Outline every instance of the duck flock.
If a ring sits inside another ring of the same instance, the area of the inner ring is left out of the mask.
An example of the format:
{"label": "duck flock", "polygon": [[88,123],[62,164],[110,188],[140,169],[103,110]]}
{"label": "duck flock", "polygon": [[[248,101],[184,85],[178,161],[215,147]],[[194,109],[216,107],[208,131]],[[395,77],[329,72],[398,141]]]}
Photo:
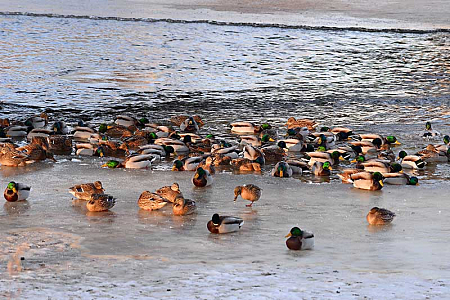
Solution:
{"label": "duck flock", "polygon": [[[396,185],[418,185],[418,178],[413,176],[416,170],[426,168],[428,163],[448,162],[450,157],[449,138],[432,129],[428,121],[419,136],[429,140],[436,137],[444,141],[439,144],[430,144],[424,149],[410,156],[399,148],[401,144],[395,136],[385,136],[375,133],[357,133],[346,127],[321,127],[315,120],[288,118],[281,139],[278,130],[267,123],[258,124],[242,121],[231,123],[230,130],[237,139],[221,139],[209,134],[202,135],[203,120],[198,116],[183,115],[172,117],[166,122],[159,124],[152,123],[146,118],[138,119],[120,114],[112,123],[102,123],[94,127],[81,122],[70,127],[63,121],[50,122],[46,113],[23,120],[0,119],[0,165],[8,167],[22,167],[48,159],[56,162],[55,156],[91,156],[108,157],[108,161],[98,167],[113,168],[147,169],[157,164],[166,165],[173,171],[193,171],[192,184],[201,188],[212,185],[216,170],[233,169],[237,172],[262,174],[267,166],[271,166],[271,176],[282,178],[301,176],[327,177],[335,173],[346,184],[352,184],[354,188],[372,191],[381,190],[385,184]],[[188,215],[196,212],[197,208],[195,201],[185,198],[177,182],[154,191],[143,191],[137,202],[139,208],[145,210],[158,210],[170,203],[174,215]],[[68,190],[77,199],[85,200],[88,211],[105,211],[114,207],[116,200],[112,195],[106,194],[101,182],[77,183]],[[211,233],[227,233],[239,230],[244,223],[241,218],[214,214],[206,226]],[[314,245],[314,235],[297,227],[293,227],[288,235],[287,248],[295,250],[312,249]],[[26,200],[30,193],[29,183],[18,183],[11,180],[4,192],[5,199],[12,202]],[[370,225],[383,225],[391,223],[396,214],[384,208],[373,207],[365,217]],[[245,184],[234,189],[235,202],[239,195],[250,202],[250,207],[261,198],[262,189],[254,184]]]}

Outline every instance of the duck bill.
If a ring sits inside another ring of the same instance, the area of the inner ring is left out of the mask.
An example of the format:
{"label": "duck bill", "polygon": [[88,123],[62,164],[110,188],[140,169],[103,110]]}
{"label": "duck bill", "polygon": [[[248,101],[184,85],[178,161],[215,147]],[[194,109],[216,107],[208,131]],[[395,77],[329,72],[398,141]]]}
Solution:
{"label": "duck bill", "polygon": [[352,163],[356,163],[357,162],[355,158],[354,160],[350,161]]}
{"label": "duck bill", "polygon": [[17,189],[15,188],[12,189],[13,193],[17,193]]}
{"label": "duck bill", "polygon": [[290,233],[286,235],[285,238],[287,238],[292,236],[291,233]]}
{"label": "duck bill", "polygon": [[383,187],[384,185],[382,180],[379,180],[379,184]]}
{"label": "duck bill", "polygon": [[283,177],[283,171],[281,169],[280,173],[280,177]]}
{"label": "duck bill", "polygon": [[102,167],[108,167],[107,163],[106,163],[101,166]]}
{"label": "duck bill", "polygon": [[269,138],[270,143],[271,142],[275,142],[276,141],[272,138]]}
{"label": "duck bill", "polygon": [[341,155],[339,158],[340,161],[345,161],[345,160]]}
{"label": "duck bill", "polygon": [[172,168],[172,171],[176,171],[177,169],[174,165]]}
{"label": "duck bill", "polygon": [[402,144],[398,141],[397,141],[393,144],[396,145],[400,145]]}

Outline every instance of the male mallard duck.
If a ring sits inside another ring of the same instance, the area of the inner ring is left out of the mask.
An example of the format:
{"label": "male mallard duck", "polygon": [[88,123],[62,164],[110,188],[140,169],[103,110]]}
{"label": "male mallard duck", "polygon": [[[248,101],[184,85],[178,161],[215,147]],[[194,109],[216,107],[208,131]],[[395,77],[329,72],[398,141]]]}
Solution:
{"label": "male mallard duck", "polygon": [[213,178],[210,173],[206,170],[200,167],[198,168],[197,168],[196,172],[193,178],[192,177],[192,182],[195,186],[200,187],[205,187],[211,185],[213,181]]}
{"label": "male mallard duck", "polygon": [[126,151],[120,149],[118,145],[114,145],[115,142],[109,141],[108,142],[110,143],[105,143],[101,144],[95,149],[94,156],[105,157],[117,157],[124,158],[126,155]]}
{"label": "male mallard duck", "polygon": [[286,243],[287,247],[291,250],[312,250],[314,247],[314,234],[309,232],[303,231],[299,228],[297,227],[293,227],[288,235],[286,235],[287,238]]}
{"label": "male mallard duck", "polygon": [[395,163],[387,163],[379,161],[371,160],[372,161],[365,162],[361,164],[364,168],[365,171],[370,172],[390,173],[394,173],[402,171],[402,167],[400,164],[393,162]]}
{"label": "male mallard duck", "polygon": [[441,135],[440,132],[436,131],[437,130],[432,129],[431,122],[426,122],[425,126],[425,130],[420,133],[421,136],[425,138],[427,138],[439,136]]}
{"label": "male mallard duck", "polygon": [[8,146],[4,147],[0,147],[0,163],[2,166],[21,167],[25,166],[29,164],[36,162],[29,157],[29,156],[22,152],[12,148]]}
{"label": "male mallard duck", "polygon": [[335,127],[329,130],[329,131],[334,134],[336,135],[336,139],[340,141],[348,140],[353,134],[352,130],[346,127]]}
{"label": "male mallard duck", "polygon": [[106,211],[112,208],[115,204],[116,199],[113,196],[105,194],[101,193],[103,194],[93,194],[91,198],[86,204],[87,209],[92,212],[97,212]]}
{"label": "male mallard duck", "polygon": [[[354,158],[355,158],[362,153],[362,148],[359,146],[350,145],[348,146],[344,146],[338,147],[338,149],[336,151],[339,151],[343,159],[348,161]],[[331,151],[335,151],[336,150],[329,150]]]}
{"label": "male mallard duck", "polygon": [[4,198],[9,202],[13,202],[25,200],[28,198],[30,193],[31,187],[25,185],[21,183],[17,183],[13,181],[11,181],[7,186],[4,192]]}
{"label": "male mallard duck", "polygon": [[53,131],[47,129],[41,128],[37,129],[32,129],[27,135],[27,140],[30,140],[34,138],[35,137],[42,137],[46,138],[53,134]]}
{"label": "male mallard duck", "polygon": [[295,159],[290,159],[285,161],[288,163],[292,170],[294,175],[295,174],[302,175],[303,173],[303,171],[309,171],[310,169],[310,167],[307,162],[301,160]]}
{"label": "male mallard duck", "polygon": [[189,149],[186,145],[186,144],[179,140],[174,139],[170,138],[157,138],[154,143],[158,145],[161,145],[170,146],[174,149],[174,153],[178,154],[176,155],[189,153]]}
{"label": "male mallard duck", "polygon": [[252,135],[242,135],[244,136],[240,136],[240,144],[242,147],[246,145],[250,145],[254,147],[259,147],[262,145],[262,141],[259,137]]}
{"label": "male mallard duck", "polygon": [[65,135],[69,133],[69,129],[65,122],[63,121],[57,121],[52,125],[52,129],[54,134],[63,135]]}
{"label": "male mallard duck", "polygon": [[236,158],[238,159],[233,159],[231,162],[232,166],[239,170],[239,171],[260,172],[261,172],[261,165],[246,158]]}
{"label": "male mallard duck", "polygon": [[350,168],[347,169],[345,169],[339,174],[337,174],[340,179],[341,177],[342,183],[346,184],[353,183],[352,179],[351,178],[352,175],[361,172],[365,171],[362,169],[354,168],[356,169]]}
{"label": "male mallard duck", "polygon": [[31,127],[34,129],[38,128],[42,128],[46,126],[48,122],[48,117],[46,113],[41,113],[40,116],[36,116],[28,118],[25,122],[24,124],[27,126]]}
{"label": "male mallard duck", "polygon": [[309,152],[308,155],[310,159],[308,163],[311,167],[314,163],[318,161],[323,163],[327,161],[332,165],[335,165],[339,163],[340,152],[336,150],[331,153],[327,152],[318,152],[320,151],[313,152]]}
{"label": "male mallard duck", "polygon": [[407,155],[407,154],[404,150],[400,151],[398,155],[399,155],[398,159],[400,159],[400,163],[402,167],[402,168],[409,169],[422,169],[426,166],[426,162],[424,162],[420,156],[412,155]]}
{"label": "male mallard duck", "polygon": [[104,189],[101,182],[99,181],[94,181],[96,182],[92,183],[79,184],[69,188],[69,192],[75,197],[78,199],[85,200],[89,200],[91,199],[93,194],[100,194],[104,193]]}
{"label": "male mallard duck", "polygon": [[293,172],[292,168],[289,165],[289,164],[283,161],[281,161],[277,163],[272,170],[271,175],[275,177],[286,178],[288,178],[292,176]]}
{"label": "male mallard duck", "polygon": [[118,115],[115,120],[114,123],[121,126],[127,127],[131,127],[136,126],[137,122],[138,122],[135,118],[123,115]]}
{"label": "male mallard duck", "polygon": [[244,149],[244,158],[246,158],[250,160],[258,163],[262,165],[266,164],[265,163],[265,160],[264,155],[261,150],[250,145],[245,145],[243,151]]}
{"label": "male mallard duck", "polygon": [[144,191],[140,196],[138,200],[138,205],[141,209],[145,210],[149,210],[151,211],[160,209],[167,205],[169,201],[156,193],[152,193],[148,191]]}
{"label": "male mallard duck", "polygon": [[75,150],[76,148],[75,154],[81,156],[92,156],[95,154],[97,146],[94,145],[90,143],[76,143],[75,146]]}
{"label": "male mallard duck", "polygon": [[328,161],[322,162],[317,161],[312,165],[311,170],[311,171],[314,175],[319,176],[327,176],[331,175],[331,171],[332,169],[330,164]]}
{"label": "male mallard duck", "polygon": [[262,189],[255,185],[251,184],[245,184],[247,185],[239,186],[235,187],[234,192],[235,198],[234,196],[234,200],[235,202],[240,194],[242,198],[251,202],[251,203],[245,206],[250,207],[252,207],[253,202],[258,201],[261,195],[261,193]]}
{"label": "male mallard duck", "polygon": [[162,187],[154,192],[157,194],[166,199],[170,202],[174,202],[177,196],[179,196],[183,197],[183,195],[180,190],[179,185],[178,183],[174,183],[170,186],[166,186]]}
{"label": "male mallard duck", "polygon": [[313,131],[318,125],[314,120],[306,119],[297,119],[297,121],[294,117],[290,117],[285,125],[286,125],[288,129],[299,127],[306,127],[309,129],[307,130]]}
{"label": "male mallard duck", "polygon": [[214,164],[213,159],[211,156],[207,156],[205,160],[201,161],[199,165],[197,166],[201,167],[206,170],[212,175],[216,174],[215,173],[215,168]]}
{"label": "male mallard duck", "polygon": [[288,138],[297,139],[303,141],[305,140],[307,136],[311,134],[307,127],[294,127],[296,128],[292,128],[288,129],[286,135],[284,136]]}
{"label": "male mallard duck", "polygon": [[391,135],[384,137],[382,135],[371,133],[368,133],[364,134],[360,134],[359,136],[361,139],[361,141],[368,141],[373,142],[373,140],[378,139],[381,141],[381,145],[386,145],[384,144],[391,145],[401,145],[401,143],[399,143],[396,137]]}
{"label": "male mallard duck", "polygon": [[237,217],[229,216],[219,216],[218,214],[214,214],[211,220],[207,223],[207,227],[210,232],[212,233],[221,234],[234,232],[238,231],[242,227],[244,223],[243,219]]}
{"label": "male mallard duck", "polygon": [[117,161],[115,160],[111,160],[101,166],[101,167],[116,168],[122,168],[141,169],[150,168],[152,164],[152,162],[156,160],[156,156],[149,154],[144,155],[140,155],[136,153],[129,156],[122,162]]}
{"label": "male mallard duck", "polygon": [[231,147],[215,148],[216,149],[212,150],[212,154],[222,154],[222,155],[230,157],[231,159],[235,159],[239,157],[238,152],[239,151],[237,146],[229,146]]}
{"label": "male mallard duck", "polygon": [[377,151],[381,146],[382,142],[380,139],[377,138],[372,141],[354,141],[349,143],[352,145],[361,147],[362,153],[363,154],[365,154],[372,151],[376,153]]}
{"label": "male mallard duck", "polygon": [[381,173],[379,172],[372,173],[366,172],[359,172],[354,174],[353,173],[350,177],[350,178],[353,183],[353,185],[355,188],[373,191],[377,190],[381,190],[383,186],[383,177]]}
{"label": "male mallard duck", "polygon": [[178,195],[173,203],[173,214],[176,215],[187,215],[195,213],[197,209],[195,201],[188,199],[186,199],[180,195]]}
{"label": "male mallard duck", "polygon": [[27,136],[27,127],[25,126],[10,126],[5,129],[6,136],[8,137],[15,138],[19,138]]}
{"label": "male mallard duck", "polygon": [[171,153],[174,153],[174,148],[170,146],[162,145],[151,144],[147,144],[139,147],[139,153],[142,154],[158,154],[162,157],[166,157],[170,156]]}
{"label": "male mallard duck", "polygon": [[87,141],[92,137],[90,136],[94,136],[98,135],[95,130],[89,127],[84,127],[78,126],[74,129],[75,131],[73,137],[75,141]]}
{"label": "male mallard duck", "polygon": [[410,176],[404,173],[382,173],[382,174],[384,178],[384,182],[385,184],[398,185],[418,185],[418,178],[414,176]]}
{"label": "male mallard duck", "polygon": [[385,225],[391,223],[396,215],[394,212],[388,210],[383,208],[373,207],[369,212],[366,217],[367,220],[370,225]]}
{"label": "male mallard duck", "polygon": [[281,160],[286,156],[286,152],[284,149],[288,150],[287,149],[287,144],[283,141],[279,141],[276,145],[266,146],[262,148],[261,147],[261,151],[264,155],[265,159],[266,160],[270,162],[277,162]]}
{"label": "male mallard duck", "polygon": [[326,150],[328,150],[336,147],[335,146],[336,137],[333,133],[329,132],[319,132],[315,133],[313,133],[307,138],[317,147],[323,146]]}
{"label": "male mallard duck", "polygon": [[203,157],[189,157],[182,160],[177,159],[173,162],[172,171],[195,171],[199,165],[203,160]]}
{"label": "male mallard duck", "polygon": [[280,140],[285,144],[288,151],[293,152],[303,152],[305,149],[305,145],[302,140],[294,138],[288,138],[290,139]]}

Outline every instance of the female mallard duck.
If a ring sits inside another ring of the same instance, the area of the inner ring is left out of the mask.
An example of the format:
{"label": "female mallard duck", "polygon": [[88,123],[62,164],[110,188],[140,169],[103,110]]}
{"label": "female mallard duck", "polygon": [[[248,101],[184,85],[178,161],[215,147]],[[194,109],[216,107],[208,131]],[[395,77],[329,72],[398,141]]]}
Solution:
{"label": "female mallard duck", "polygon": [[199,127],[197,123],[193,117],[189,117],[183,121],[179,126],[181,131],[184,132],[197,132],[199,129]]}
{"label": "female mallard duck", "polygon": [[236,158],[238,159],[233,159],[231,162],[232,166],[240,171],[257,172],[261,172],[261,165],[246,158]]}
{"label": "female mallard duck", "polygon": [[354,174],[353,173],[350,177],[350,178],[353,183],[353,185],[355,188],[373,191],[377,190],[381,190],[383,186],[383,177],[381,173],[379,172],[372,173],[366,172],[359,172]]}
{"label": "female mallard duck", "polygon": [[187,215],[195,213],[197,209],[195,201],[188,199],[186,199],[180,195],[178,195],[173,203],[173,214],[176,215]]}
{"label": "female mallard duck", "polygon": [[286,152],[284,149],[288,150],[287,149],[287,145],[284,141],[280,141],[275,145],[267,146],[262,148],[261,151],[264,155],[265,159],[266,160],[270,162],[277,162],[281,160],[286,156]]}
{"label": "female mallard duck", "polygon": [[198,126],[199,127],[201,128],[204,124],[204,123],[200,116],[196,115],[192,116],[184,115],[180,115],[178,116],[173,116],[170,118],[170,122],[175,125],[179,127],[181,126],[181,124],[191,117],[192,117]]}
{"label": "female mallard duck", "polygon": [[119,149],[122,149],[126,151],[132,150],[136,151],[139,150],[139,147],[143,146],[148,144],[148,139],[142,136],[131,136],[124,139],[122,144],[120,145]]}
{"label": "female mallard duck", "polygon": [[99,127],[99,132],[106,135],[106,136],[114,138],[122,138],[133,136],[133,135],[135,131],[134,130],[124,126],[113,124],[114,125],[109,125],[102,123]]}
{"label": "female mallard duck", "polygon": [[383,208],[373,207],[369,212],[366,217],[367,220],[370,225],[385,225],[391,223],[396,215],[394,212],[388,210]]}
{"label": "female mallard duck", "polygon": [[113,196],[105,194],[101,193],[103,194],[93,194],[91,198],[86,204],[87,210],[93,212],[99,212],[106,211],[112,208],[115,204],[116,199]]}
{"label": "female mallard duck", "polygon": [[144,191],[140,196],[138,200],[138,205],[141,209],[145,210],[149,210],[151,211],[160,209],[167,205],[170,201],[161,196],[156,193],[152,193],[148,191]]}
{"label": "female mallard duck", "polygon": [[289,165],[289,164],[283,161],[281,161],[277,163],[272,170],[271,175],[275,177],[286,178],[288,178],[292,176],[293,172],[292,168]]}
{"label": "female mallard duck", "polygon": [[414,176],[410,176],[404,173],[383,173],[384,181],[385,184],[396,185],[418,185],[418,178]]}
{"label": "female mallard duck", "polygon": [[242,227],[244,223],[243,219],[237,217],[229,216],[219,216],[218,214],[214,214],[211,220],[207,223],[207,227],[208,229],[211,233],[220,234],[229,233],[238,231]]}
{"label": "female mallard duck", "polygon": [[400,165],[401,163],[402,168],[409,169],[422,169],[425,167],[426,163],[420,156],[412,155],[407,155],[407,154],[404,150],[400,151],[398,155],[399,155],[398,159],[400,160]]}
{"label": "female mallard duck", "polygon": [[246,145],[244,148],[244,158],[246,158],[250,160],[258,163],[262,165],[266,164],[265,163],[265,160],[264,155],[261,150],[258,149],[250,145]]}
{"label": "female mallard duck", "polygon": [[200,167],[198,168],[197,168],[196,172],[193,178],[192,177],[192,182],[195,186],[200,187],[205,187],[211,185],[213,181],[213,178],[210,173],[206,170]]}
{"label": "female mallard duck", "polygon": [[297,227],[293,227],[290,231],[290,233],[285,237],[289,238],[286,241],[286,246],[291,250],[312,250],[314,247],[314,234],[309,232],[304,231]]}
{"label": "female mallard duck", "polygon": [[4,192],[4,198],[9,202],[13,202],[25,200],[28,198],[30,193],[31,187],[25,185],[21,183],[17,183],[13,181],[11,181],[7,186]]}
{"label": "female mallard duck", "polygon": [[299,127],[306,127],[311,131],[315,130],[315,129],[318,125],[314,120],[306,119],[297,119],[297,121],[294,117],[290,117],[285,125],[289,129]]}
{"label": "female mallard duck", "polygon": [[48,151],[52,152],[56,155],[67,155],[71,154],[73,148],[72,137],[66,136],[56,135],[52,135],[54,136],[49,136],[47,139],[49,147]]}
{"label": "female mallard duck", "polygon": [[1,147],[0,150],[0,163],[2,166],[21,167],[25,166],[29,164],[36,162],[29,157],[29,156],[22,152],[12,148],[8,146],[9,147]]}
{"label": "female mallard duck", "polygon": [[85,200],[89,200],[91,199],[93,194],[100,194],[104,193],[104,189],[101,182],[99,181],[94,181],[96,182],[92,183],[79,184],[69,188],[69,192],[75,197],[78,199]]}
{"label": "female mallard duck", "polygon": [[323,162],[316,161],[311,168],[311,172],[316,176],[329,176],[331,175],[331,171],[332,169],[330,164],[328,161],[321,163]]}
{"label": "female mallard duck", "polygon": [[235,187],[234,192],[235,198],[234,196],[234,200],[235,202],[240,194],[242,198],[252,202],[246,206],[251,208],[254,202],[259,200],[261,193],[262,189],[255,185],[251,184],[245,184],[247,185],[239,186]]}
{"label": "female mallard duck", "polygon": [[227,166],[231,164],[232,158],[224,154],[218,153],[214,153],[212,154],[214,165],[217,166]]}
{"label": "female mallard duck", "polygon": [[[56,161],[52,152],[45,150],[40,144],[34,143],[30,143],[30,144],[17,148],[17,151],[20,151],[28,155],[29,159],[36,161],[42,161],[40,160],[50,159],[54,161]],[[49,148],[47,142],[47,149]]]}
{"label": "female mallard duck", "polygon": [[250,122],[235,122],[230,124],[231,130],[232,132],[237,133],[257,133],[261,131],[261,130],[260,126],[258,126]]}
{"label": "female mallard duck", "polygon": [[183,195],[180,190],[179,185],[178,183],[174,183],[170,186],[166,186],[162,187],[154,192],[157,194],[166,199],[170,202],[174,202],[177,196],[179,196],[183,197]]}
{"label": "female mallard duck", "polygon": [[445,152],[437,150],[435,146],[431,144],[429,144],[426,148],[418,152],[417,155],[421,157],[422,160],[428,163],[433,162],[448,162],[448,159],[447,152]]}

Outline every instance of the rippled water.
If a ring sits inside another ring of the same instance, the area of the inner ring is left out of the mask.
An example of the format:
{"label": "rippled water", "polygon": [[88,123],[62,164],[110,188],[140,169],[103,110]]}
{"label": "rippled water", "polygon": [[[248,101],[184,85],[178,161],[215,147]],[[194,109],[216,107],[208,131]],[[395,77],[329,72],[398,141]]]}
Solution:
{"label": "rippled water", "polygon": [[[269,121],[280,128],[289,116],[314,118],[323,125],[348,125],[357,132],[374,130],[383,133],[395,134],[407,149],[417,149],[427,143],[414,134],[430,119],[441,132],[448,132],[450,81],[450,33],[414,33],[334,31],[152,22],[16,16],[0,16],[0,116],[22,119],[45,109],[52,117],[75,121],[80,118],[97,123],[123,113],[163,120],[180,113],[194,113],[202,116],[207,124],[201,133],[212,132],[229,136],[228,124],[235,119]],[[26,168],[0,168],[2,187],[11,179],[30,183],[34,189],[28,205],[13,207],[6,203],[0,213],[0,225],[6,230],[29,229],[38,226],[75,235],[82,239],[82,254],[59,254],[47,261],[47,272],[57,270],[75,282],[80,282],[58,263],[68,260],[93,274],[88,280],[101,281],[105,275],[99,269],[101,255],[120,260],[137,259],[129,263],[159,275],[163,283],[176,282],[184,287],[172,296],[179,297],[193,281],[170,274],[167,268],[183,269],[184,265],[194,264],[193,269],[208,277],[219,269],[241,264],[242,272],[266,271],[289,274],[289,278],[273,279],[278,285],[297,277],[291,273],[292,266],[301,269],[303,277],[317,278],[318,270],[347,272],[343,279],[331,278],[337,282],[362,280],[370,286],[369,273],[388,287],[391,279],[404,282],[418,281],[420,296],[425,279],[448,278],[447,234],[449,226],[446,178],[450,177],[449,164],[428,167],[418,175],[422,185],[418,187],[385,187],[380,193],[361,192],[339,182],[335,177],[320,184],[308,177],[283,180],[269,176],[270,166],[261,175],[232,175],[229,171],[216,175],[216,183],[206,190],[194,189],[190,183],[191,173],[164,172],[169,163],[162,164],[154,170],[105,170],[99,168],[100,160],[86,158],[79,162],[58,158],[60,162],[36,164]],[[152,190],[178,180],[185,195],[197,201],[200,210],[196,216],[172,217],[170,209],[160,212],[148,213],[137,210],[136,199],[144,189]],[[83,204],[71,202],[67,188],[77,182],[95,181],[99,176],[118,202],[110,213],[97,215],[87,212]],[[218,237],[206,232],[206,221],[217,211],[242,216],[246,223],[242,232]],[[297,255],[286,250],[283,237],[292,225],[298,225],[316,233],[316,250]],[[253,182],[263,187],[263,196],[253,209],[245,208],[243,200],[233,204],[231,192],[235,185]],[[364,214],[375,205],[393,209],[398,215],[392,227],[379,229],[367,227]],[[143,272],[122,265],[121,274],[130,272],[140,278]],[[223,279],[218,275],[209,281],[213,286]],[[243,283],[227,279],[239,290]],[[331,297],[321,286],[322,297]],[[409,291],[413,284],[407,283],[404,291]],[[106,271],[111,273],[111,264],[107,262]],[[41,280],[46,284],[54,284],[53,280]],[[182,274],[195,277],[190,270]],[[226,277],[234,273],[226,268]],[[259,276],[249,274],[257,282]],[[227,295],[236,296],[236,290]]]}

